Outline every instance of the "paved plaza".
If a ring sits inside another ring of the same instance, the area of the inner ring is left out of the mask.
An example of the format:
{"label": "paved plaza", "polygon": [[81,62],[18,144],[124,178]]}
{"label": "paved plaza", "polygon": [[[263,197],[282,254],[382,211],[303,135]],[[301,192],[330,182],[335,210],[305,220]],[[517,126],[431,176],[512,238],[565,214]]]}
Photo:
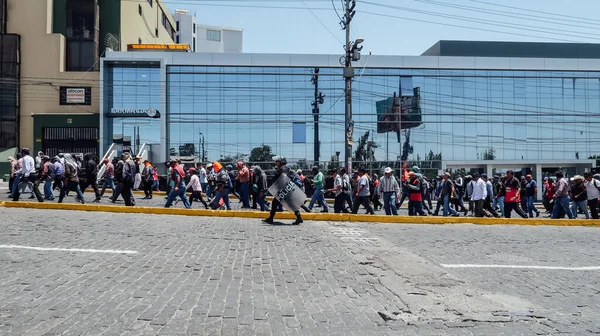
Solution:
{"label": "paved plaza", "polygon": [[266,225],[255,219],[123,214],[73,211],[0,208],[2,223],[0,236],[0,335],[409,335],[543,335],[600,333],[600,258],[597,253],[600,243],[599,228],[449,225],[444,226],[358,223],[306,222],[299,226],[288,225],[290,221],[276,225]]}

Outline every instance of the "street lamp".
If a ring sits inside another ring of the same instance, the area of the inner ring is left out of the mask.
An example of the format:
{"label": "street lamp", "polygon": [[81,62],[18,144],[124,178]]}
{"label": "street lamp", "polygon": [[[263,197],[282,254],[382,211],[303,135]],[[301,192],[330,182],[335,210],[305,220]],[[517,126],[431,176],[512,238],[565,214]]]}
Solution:
{"label": "street lamp", "polygon": [[204,153],[205,155],[204,148],[204,136],[202,132],[199,132],[201,139],[199,139],[200,143],[199,144],[199,151],[201,151],[198,157],[200,162],[203,163],[204,163],[205,159]]}

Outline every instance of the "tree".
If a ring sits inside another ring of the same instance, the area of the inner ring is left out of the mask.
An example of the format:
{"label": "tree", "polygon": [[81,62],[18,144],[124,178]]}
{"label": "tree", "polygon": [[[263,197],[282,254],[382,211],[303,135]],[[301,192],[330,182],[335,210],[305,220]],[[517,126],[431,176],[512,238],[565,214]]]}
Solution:
{"label": "tree", "polygon": [[220,161],[222,162],[220,163],[236,163],[239,161],[243,161],[245,155],[238,153],[237,154],[224,156]]}
{"label": "tree", "polygon": [[263,168],[272,167],[271,161],[272,163],[273,158],[276,154],[272,152],[272,148],[268,145],[262,144],[261,146],[253,148],[248,159],[249,162],[257,164]]}
{"label": "tree", "polygon": [[600,165],[600,155],[594,155],[587,158],[590,159],[596,160],[596,167],[599,167]]}
{"label": "tree", "polygon": [[376,146],[373,142],[369,142],[370,131],[366,131],[365,134],[360,137],[353,159],[353,161],[358,162],[375,161],[375,150]]}
{"label": "tree", "polygon": [[495,160],[496,158],[495,149],[494,151],[493,147],[490,147],[489,149],[483,152],[482,159],[485,160]]}
{"label": "tree", "polygon": [[336,169],[336,170],[340,167],[339,163],[339,159],[338,159],[337,155],[332,155],[331,158],[330,162],[327,165],[327,170],[331,170]]}

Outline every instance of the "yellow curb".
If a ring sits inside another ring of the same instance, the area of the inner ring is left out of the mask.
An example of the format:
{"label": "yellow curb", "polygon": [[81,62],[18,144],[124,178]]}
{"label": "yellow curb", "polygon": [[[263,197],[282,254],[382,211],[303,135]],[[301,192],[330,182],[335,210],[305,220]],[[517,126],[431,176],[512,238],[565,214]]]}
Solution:
{"label": "yellow curb", "polygon": [[[494,225],[562,226],[575,226],[600,227],[600,220],[587,220],[583,219],[575,220],[564,219],[558,220],[543,219],[501,218],[448,217],[437,217],[397,216],[339,214],[331,213],[302,213],[304,220],[324,221],[364,222],[396,224],[461,224]],[[136,213],[166,215],[178,215],[193,216],[249,218],[261,219],[268,215],[264,212],[255,212],[234,210],[230,211],[221,211],[198,209],[118,206],[96,205],[80,204],[25,202],[0,202],[0,206],[10,208],[23,208],[57,210],[68,210],[102,212],[121,213]],[[291,212],[276,213],[276,219],[294,219],[295,217]]]}

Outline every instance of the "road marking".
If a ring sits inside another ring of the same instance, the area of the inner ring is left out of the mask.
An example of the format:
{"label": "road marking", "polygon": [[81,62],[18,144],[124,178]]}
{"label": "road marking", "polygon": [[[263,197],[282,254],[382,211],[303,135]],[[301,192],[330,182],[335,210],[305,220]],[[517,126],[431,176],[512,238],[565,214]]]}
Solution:
{"label": "road marking", "polygon": [[584,271],[595,271],[600,270],[600,266],[593,266],[573,267],[551,266],[527,265],[491,265],[465,264],[441,264],[442,267],[449,268],[502,268],[525,269],[530,269],[553,270],[561,270]]}
{"label": "road marking", "polygon": [[0,248],[11,249],[25,249],[41,251],[56,251],[73,252],[96,253],[124,254],[137,254],[137,251],[119,250],[109,250],[87,249],[80,249],[58,248],[37,247],[31,246],[9,245],[0,245]]}

